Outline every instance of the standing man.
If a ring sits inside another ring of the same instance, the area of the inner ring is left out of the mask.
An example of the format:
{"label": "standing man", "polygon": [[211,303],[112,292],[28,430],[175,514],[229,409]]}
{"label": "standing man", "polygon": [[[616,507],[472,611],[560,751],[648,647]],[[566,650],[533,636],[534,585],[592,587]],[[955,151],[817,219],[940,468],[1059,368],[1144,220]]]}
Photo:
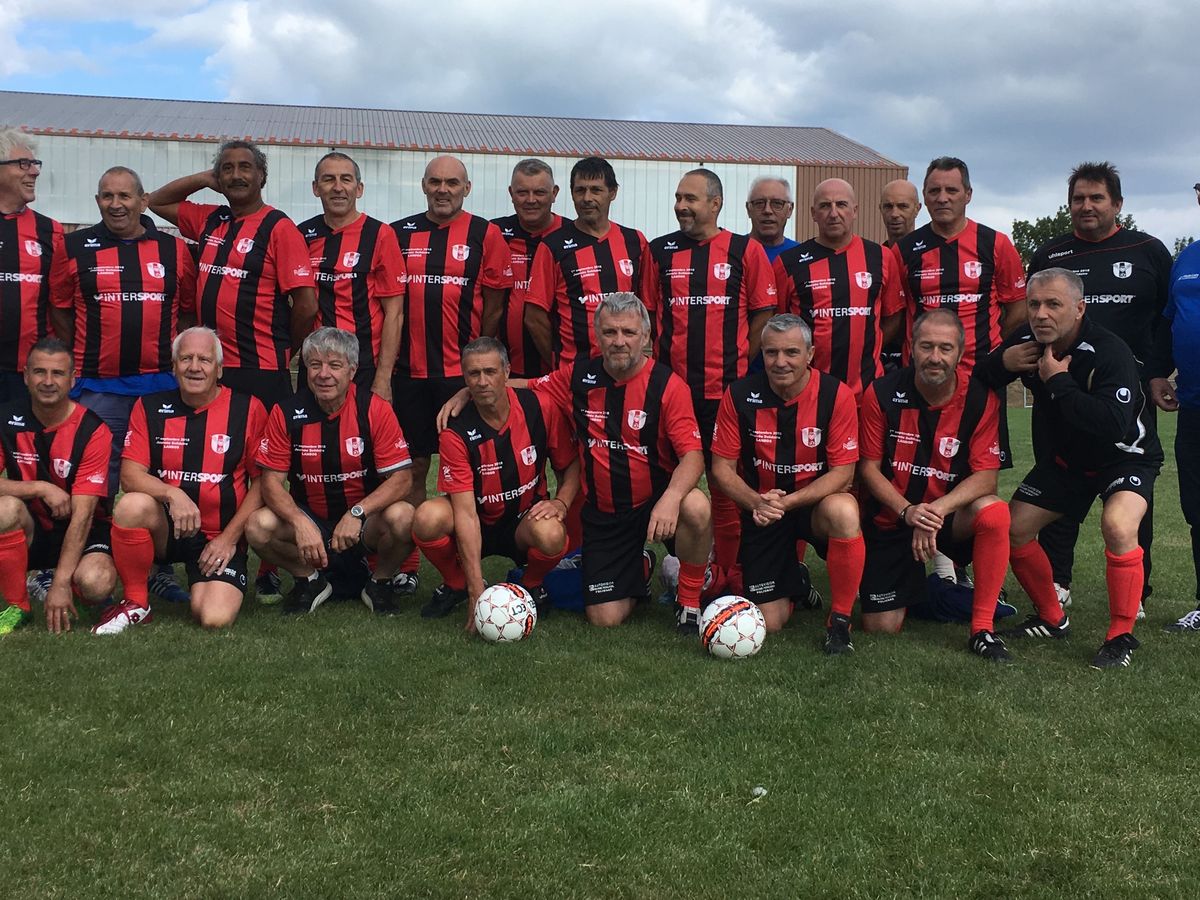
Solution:
{"label": "standing man", "polygon": [[524,159],[515,166],[508,191],[515,210],[515,214],[494,219],[510,249],[514,282],[502,317],[499,335],[507,349],[513,377],[533,379],[545,374],[550,369],[525,325],[526,299],[529,287],[530,267],[535,252],[544,237],[561,227],[562,217],[554,213],[552,207],[559,191],[550,166],[540,159]]}
{"label": "standing man", "polygon": [[[1119,172],[1111,163],[1083,162],[1072,171],[1068,181],[1068,201],[1073,231],[1050,240],[1035,252],[1029,267],[1029,275],[1053,267],[1068,268],[1080,277],[1084,285],[1088,319],[1123,339],[1133,353],[1142,374],[1143,391],[1148,393],[1149,376],[1144,372],[1168,297],[1172,264],[1170,253],[1158,238],[1118,225],[1123,202]],[[1051,524],[1038,538],[1051,561],[1056,590],[1064,606],[1069,605],[1075,544],[1079,527],[1066,516]],[[1141,523],[1138,541],[1143,551],[1144,580],[1142,601],[1150,595],[1153,498]],[[1153,405],[1147,420],[1149,427],[1156,427]]]}
{"label": "standing man", "polygon": [[1009,634],[1020,637],[1065,638],[1070,630],[1068,618],[1056,596],[1050,562],[1036,539],[1040,530],[1063,515],[1081,524],[1098,495],[1103,505],[1100,523],[1105,545],[1106,572],[1111,622],[1105,640],[1092,661],[1093,668],[1127,667],[1139,643],[1132,634],[1143,583],[1142,552],[1136,537],[1164,457],[1156,434],[1148,424],[1148,399],[1142,392],[1137,361],[1123,340],[1086,317],[1083,280],[1066,268],[1049,268],[1030,276],[1028,287],[1028,322],[983,360],[976,373],[993,388],[1001,388],[1018,377],[1033,396],[1033,444],[1036,463],[1017,488],[1011,506],[1011,561],[1014,574],[1037,610]]}
{"label": "standing man", "polygon": [[45,599],[46,628],[55,633],[69,629],[76,614],[72,593],[77,592],[86,602],[99,603],[111,596],[116,580],[111,551],[107,484],[111,437],[107,427],[95,413],[69,399],[75,365],[67,345],[52,336],[39,340],[28,353],[25,367],[26,395],[0,405],[0,460],[8,477],[0,479],[0,591],[9,605],[0,612],[0,635],[7,634],[29,622],[31,613],[25,578],[29,567],[54,569]]}
{"label": "standing man", "polygon": [[774,263],[780,311],[799,315],[812,329],[813,366],[848,384],[857,399],[874,379],[883,374],[881,355],[882,345],[898,334],[903,316],[903,300],[894,256],[881,246],[858,236],[853,230],[859,208],[852,185],[841,179],[827,179],[818,185],[812,198],[811,214],[819,235],[779,255]]}
{"label": "standing man", "polygon": [[61,224],[29,208],[36,195],[36,182],[42,171],[42,161],[34,157],[36,146],[32,136],[18,129],[3,127],[0,131],[0,403],[27,397],[24,375],[25,361],[31,347],[47,334],[52,274],[63,256],[63,233]]}
{"label": "standing man", "polygon": [[[908,180],[892,180],[885,186],[880,196],[879,209],[888,238],[883,243],[884,247],[892,247],[915,229],[915,221],[922,207],[916,186]],[[907,337],[908,329],[902,316],[896,336],[885,343],[881,355],[884,371],[893,371],[903,365],[903,346]]]}
{"label": "standing man", "polygon": [[312,187],[313,193],[321,202],[323,213],[298,225],[307,246],[317,289],[317,316],[313,327],[334,327],[350,331],[359,338],[360,354],[355,383],[392,402],[392,376],[400,341],[406,274],[395,232],[383,222],[357,210],[357,201],[364,193],[360,167],[348,154],[333,150],[317,161]]}
{"label": "standing man", "polygon": [[[289,364],[291,353],[311,330],[316,314],[316,295],[307,246],[293,222],[283,212],[264,203],[262,192],[267,179],[267,159],[257,145],[244,140],[233,140],[220,145],[212,169],[177,179],[149,194],[150,210],[178,226],[183,236],[199,244],[197,302],[199,323],[218,332],[223,348],[223,383],[235,390],[261,398],[268,407],[289,397],[292,392]],[[193,203],[185,198],[206,187],[226,197],[226,206]]]}
{"label": "standing man", "polygon": [[577,218],[543,239],[533,257],[525,313],[526,325],[544,360],[557,368],[578,358],[587,359],[599,353],[593,329],[595,311],[604,297],[615,292],[638,292],[642,287],[649,246],[642,232],[610,221],[608,212],[619,191],[613,166],[597,156],[578,161],[571,170],[570,185]]}
{"label": "standing man", "polygon": [[759,176],[752,181],[745,207],[751,222],[750,236],[761,244],[772,264],[779,254],[798,245],[797,241],[787,236],[787,224],[794,210],[794,204],[789,182],[785,179],[768,176]]}

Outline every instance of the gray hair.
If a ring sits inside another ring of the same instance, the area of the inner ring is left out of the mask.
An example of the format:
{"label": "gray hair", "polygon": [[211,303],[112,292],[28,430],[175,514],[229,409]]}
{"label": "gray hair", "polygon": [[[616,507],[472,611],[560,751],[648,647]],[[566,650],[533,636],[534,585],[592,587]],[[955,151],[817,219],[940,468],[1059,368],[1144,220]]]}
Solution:
{"label": "gray hair", "polygon": [[552,167],[541,159],[533,158],[528,158],[520,161],[515,165],[512,173],[514,177],[519,174],[531,177],[541,174],[545,174],[550,176],[552,183],[554,182],[554,175]]}
{"label": "gray hair", "polygon": [[707,199],[710,200],[719,198],[723,199],[723,185],[718,175],[710,169],[701,167],[686,172],[684,177],[695,175],[703,177],[706,183],[706,191]]}
{"label": "gray hair", "polygon": [[503,366],[508,367],[510,364],[508,352],[505,346],[496,338],[484,335],[472,340],[461,349],[460,356],[464,364],[466,359],[470,355],[481,354],[494,352],[499,354]]}
{"label": "gray hair", "polygon": [[334,353],[343,355],[350,365],[357,366],[360,352],[359,339],[351,332],[341,329],[326,326],[313,331],[304,339],[301,350],[302,361],[307,366],[311,357],[317,354],[329,354]]}
{"label": "gray hair", "polygon": [[20,128],[5,126],[0,128],[0,157],[8,158],[13,150],[18,147],[24,147],[32,153],[36,151],[36,141],[33,135]]}
{"label": "gray hair", "polygon": [[916,343],[920,332],[927,323],[933,324],[938,321],[952,326],[956,333],[959,349],[965,347],[965,329],[961,319],[957,312],[948,307],[935,307],[920,314],[915,320],[912,327],[912,343]]}
{"label": "gray hair", "polygon": [[786,178],[764,175],[755,177],[751,183],[747,196],[747,202],[753,195],[755,190],[762,185],[766,183],[777,183],[782,185],[787,193],[789,202],[793,202],[792,192],[790,183]]}
{"label": "gray hair", "polygon": [[1042,270],[1029,276],[1026,286],[1027,291],[1036,285],[1045,282],[1056,280],[1063,280],[1069,285],[1076,300],[1082,300],[1086,294],[1082,279],[1074,272],[1068,269],[1059,267],[1054,267]]}
{"label": "gray hair", "polygon": [[791,313],[784,313],[771,316],[764,325],[762,332],[762,338],[769,331],[783,333],[795,329],[799,329],[807,346],[812,348],[812,337],[811,328],[801,316]]}
{"label": "gray hair", "polygon": [[649,333],[650,329],[650,318],[646,306],[638,296],[632,292],[621,291],[605,294],[597,307],[593,319],[593,326],[598,330],[601,313],[616,315],[634,311],[639,314],[643,330]]}
{"label": "gray hair", "polygon": [[213,329],[203,326],[192,326],[179,333],[172,342],[172,362],[178,362],[181,345],[186,338],[193,335],[203,335],[208,337],[213,344],[215,360],[217,365],[223,365],[223,349],[219,336]]}
{"label": "gray hair", "polygon": [[[313,181],[317,181],[321,164],[327,160],[333,159],[337,159],[349,161],[352,165],[356,181],[362,182],[361,170],[357,162],[347,154],[341,151],[334,150],[327,153],[319,159],[314,168],[314,174]],[[265,157],[264,159],[263,168],[265,173]]]}
{"label": "gray hair", "polygon": [[141,196],[146,193],[141,179],[137,172],[127,167],[118,165],[111,167],[102,174],[98,182],[97,190],[97,194],[100,193],[103,180],[110,175],[122,174],[129,175],[133,179],[136,193]]}
{"label": "gray hair", "polygon": [[214,175],[218,174],[222,156],[227,150],[242,149],[248,150],[252,156],[256,167],[262,172],[265,184],[268,170],[266,156],[255,143],[240,138],[222,143],[214,157],[213,170]]}

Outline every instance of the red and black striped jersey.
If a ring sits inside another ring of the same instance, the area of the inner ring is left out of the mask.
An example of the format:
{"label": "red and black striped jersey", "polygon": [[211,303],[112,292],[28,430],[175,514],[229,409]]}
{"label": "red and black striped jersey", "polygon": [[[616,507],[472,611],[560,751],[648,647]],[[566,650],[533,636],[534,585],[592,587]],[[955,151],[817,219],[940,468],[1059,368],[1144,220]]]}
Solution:
{"label": "red and black striped jersey", "polygon": [[510,411],[507,420],[499,431],[486,422],[471,402],[439,435],[440,466],[437,489],[445,494],[473,492],[480,521],[486,525],[505,519],[516,520],[548,495],[545,466],[548,459],[557,470],[565,469],[575,460],[577,452],[565,418],[550,398],[525,389],[515,390],[507,388]]}
{"label": "red and black striped jersey", "polygon": [[513,277],[508,248],[497,227],[486,219],[463,212],[447,223],[436,225],[424,212],[390,223],[397,236],[407,271],[407,294],[402,334],[395,373],[414,378],[461,377],[461,348],[480,335],[483,306],[482,288],[510,289]]}
{"label": "red and black striped jersey", "polygon": [[27,207],[19,213],[0,215],[0,371],[19,371],[23,369],[30,348],[48,333],[48,318],[52,281],[63,261],[63,231],[60,223]]}
{"label": "red and black striped jersey", "polygon": [[966,334],[966,345],[959,371],[970,373],[978,357],[985,355],[1001,343],[1001,305],[1025,301],[1025,276],[1021,260],[1008,236],[968,219],[963,231],[949,239],[939,236],[928,223],[898,241],[894,247],[910,316],[914,320],[924,310],[942,307],[954,309],[962,321]]}
{"label": "red and black striped jersey", "polygon": [[595,339],[593,320],[596,308],[606,294],[617,292],[640,292],[644,278],[643,269],[649,256],[648,242],[640,231],[613,223],[605,237],[596,238],[578,229],[573,222],[564,222],[560,229],[543,239],[533,257],[526,301],[549,313],[557,367],[578,358],[587,358],[599,352]]}
{"label": "red and black striped jersey", "polygon": [[[99,416],[81,404],[76,404],[65,420],[47,428],[34,416],[28,396],[0,406],[0,453],[7,478],[13,481],[41,481],[50,483],[73,496],[95,496],[100,498],[96,515],[107,518],[108,472],[112,441],[111,432]],[[38,528],[49,531],[55,528],[55,522],[43,500],[35,499],[27,504]]]}
{"label": "red and black striped jersey", "polygon": [[342,406],[332,414],[326,414],[309,391],[301,391],[289,402],[272,408],[257,460],[263,468],[286,473],[293,499],[321,519],[334,522],[376,489],[393,472],[412,465],[407,445],[392,407],[372,391],[358,389],[352,382]]}
{"label": "red and black striped jersey", "polygon": [[359,368],[376,368],[381,346],[384,315],[381,300],[404,295],[406,271],[395,232],[383,222],[363,214],[351,223],[338,230],[332,230],[320,215],[299,224],[300,233],[308,244],[309,258],[316,283],[318,310],[313,329],[327,326],[343,329],[356,335],[360,343]]}
{"label": "red and black striped jersey", "polygon": [[229,523],[246,496],[250,480],[259,474],[256,458],[267,420],[265,408],[257,398],[222,386],[214,399],[204,407],[195,408],[186,404],[178,390],[155,393],[138,399],[132,410],[122,458],[145,466],[149,474],[167,484],[181,489],[199,507],[202,533],[209,539],[218,536]]}
{"label": "red and black striped jersey", "polygon": [[499,229],[510,250],[514,283],[501,321],[500,338],[508,349],[512,377],[537,378],[549,372],[549,365],[542,357],[524,325],[524,313],[529,284],[531,262],[541,239],[562,227],[563,218],[555,213],[549,226],[536,234],[531,234],[522,227],[516,214],[492,219]]}
{"label": "red and black striped jersey", "polygon": [[134,240],[123,240],[113,235],[103,223],[65,236],[65,263],[55,280],[51,301],[57,307],[74,311],[75,377],[108,378],[172,371],[171,345],[177,331],[179,313],[194,312],[196,269],[190,249],[182,239],[158,230],[148,216],[142,216],[144,235]]}
{"label": "red and black striped jersey", "polygon": [[[999,469],[1001,464],[999,440],[999,397],[979,380],[959,375],[956,392],[945,405],[929,407],[915,386],[915,370],[908,366],[875,380],[864,395],[860,413],[860,452],[862,459],[879,460],[881,472],[911,504],[928,503],[944,496],[973,472]],[[898,527],[897,514],[871,498],[864,504],[864,520],[873,517],[876,526],[885,529]]]}
{"label": "red and black striped jersey", "polygon": [[846,382],[858,399],[868,384],[883,373],[881,323],[884,318],[904,311],[904,301],[894,255],[879,244],[854,236],[850,244],[841,250],[833,250],[812,239],[782,253],[774,262],[780,312],[798,314],[811,326],[813,335],[813,366]]}
{"label": "red and black striped jersey", "polygon": [[657,500],[665,489],[680,458],[688,452],[701,450],[700,435],[687,385],[667,367],[648,359],[631,378],[618,383],[604,368],[602,358],[580,358],[533,383],[534,390],[544,391],[565,415],[572,416],[582,465],[583,487],[589,503],[602,512],[625,512]]}
{"label": "red and black striped jersey", "polygon": [[642,296],[648,308],[657,316],[658,332],[655,356],[686,381],[695,395],[716,401],[730,383],[747,374],[749,361],[749,319],[758,312],[775,309],[777,303],[774,273],[761,244],[749,237],[722,230],[709,240],[697,241],[678,231],[655,239],[649,246]]}
{"label": "red and black striped jersey", "polygon": [[222,340],[225,367],[270,370],[287,369],[290,356],[290,306],[287,295],[298,288],[315,287],[307,247],[294,223],[283,212],[268,205],[247,216],[235,218],[229,207],[181,202],[178,209],[178,223],[181,235],[200,244],[196,295],[199,324],[215,329]]}
{"label": "red and black striped jersey", "polygon": [[759,494],[778,488],[789,494],[825,474],[833,467],[854,464],[858,459],[858,420],[856,400],[849,387],[836,378],[811,367],[809,381],[797,396],[786,401],[773,390],[765,373],[757,373],[734,382],[725,393],[718,408],[711,452],[716,455],[739,462],[739,471],[746,484]]}

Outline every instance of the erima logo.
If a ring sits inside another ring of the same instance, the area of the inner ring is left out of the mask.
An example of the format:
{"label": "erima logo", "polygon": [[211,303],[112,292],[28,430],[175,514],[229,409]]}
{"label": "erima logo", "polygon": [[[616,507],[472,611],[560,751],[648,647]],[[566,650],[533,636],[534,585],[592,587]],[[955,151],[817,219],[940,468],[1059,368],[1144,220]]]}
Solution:
{"label": "erima logo", "polygon": [[416,222],[407,222],[402,226],[403,230],[410,231],[416,231]]}
{"label": "erima logo", "polygon": [[906,392],[896,391],[893,398],[893,403],[903,405],[907,405],[907,397]]}
{"label": "erima logo", "polygon": [[677,250],[678,246],[675,241],[671,240],[666,242],[663,246],[663,250]]}
{"label": "erima logo", "polygon": [[581,380],[582,383],[586,385],[596,385],[596,378],[595,374],[591,373],[586,373]]}
{"label": "erima logo", "polygon": [[174,412],[173,404],[167,403],[163,403],[157,411],[161,414],[173,414]]}
{"label": "erima logo", "polygon": [[477,441],[481,439],[481,435],[479,431],[475,429],[468,429],[467,434],[468,438],[473,441]]}
{"label": "erima logo", "polygon": [[293,421],[304,419],[308,418],[306,409],[302,408],[300,409],[295,409],[292,417]]}
{"label": "erima logo", "polygon": [[569,239],[563,242],[563,249],[573,249],[577,248],[577,242],[573,239]]}
{"label": "erima logo", "polygon": [[748,392],[747,403],[762,404],[761,396],[759,392]]}
{"label": "erima logo", "polygon": [[[100,247],[100,243],[98,239],[94,237],[89,237],[85,243],[86,248],[92,249]],[[39,253],[34,255],[40,255]]]}
{"label": "erima logo", "polygon": [[315,237],[317,233],[316,227],[310,227],[306,232],[306,237]]}
{"label": "erima logo", "polygon": [[24,416],[14,414],[9,420],[8,424],[19,427],[24,427],[25,423]]}
{"label": "erima logo", "polygon": [[799,257],[798,262],[805,262],[814,260],[812,254],[806,252]]}
{"label": "erima logo", "polygon": [[926,245],[923,240],[915,243],[912,248],[913,251],[926,250]]}
{"label": "erima logo", "polygon": [[514,236],[514,230],[510,227],[504,227],[502,230],[502,236],[507,238]]}

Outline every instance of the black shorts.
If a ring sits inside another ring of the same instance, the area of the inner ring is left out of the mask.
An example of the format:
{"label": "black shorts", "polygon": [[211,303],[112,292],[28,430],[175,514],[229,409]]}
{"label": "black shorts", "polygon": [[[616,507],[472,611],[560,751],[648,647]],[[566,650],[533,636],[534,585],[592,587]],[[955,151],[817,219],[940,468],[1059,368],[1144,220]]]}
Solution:
{"label": "black shorts", "polygon": [[438,451],[438,441],[436,419],[441,407],[465,385],[462,377],[446,378],[439,377],[419,379],[398,375],[392,379],[393,404],[411,456],[415,458],[428,458]]}
{"label": "black shorts", "polygon": [[698,424],[706,466],[711,468],[711,446],[717,418],[717,414],[720,402],[719,400],[706,399],[701,396],[693,395],[692,399],[695,416]]}
{"label": "black shorts", "polygon": [[647,596],[647,581],[644,570],[642,553],[646,543],[646,534],[652,510],[656,501],[651,501],[635,509],[616,513],[601,512],[586,502],[581,511],[583,538],[582,564],[584,605],[592,605],[627,598],[638,598]]}
{"label": "black shorts", "polygon": [[808,506],[786,513],[781,520],[765,527],[757,526],[748,514],[742,514],[741,537],[738,560],[742,568],[745,597],[757,603],[799,595],[807,580],[800,569],[801,557],[796,553],[798,541],[804,541],[811,545],[822,558],[826,556],[827,542],[816,538],[812,526],[813,507]]}
{"label": "black shorts", "polygon": [[[28,568],[33,569],[54,569],[58,564],[67,528],[67,522],[55,523],[56,527],[46,532],[38,527],[35,520],[34,533],[28,556]],[[81,559],[88,554],[97,552],[112,556],[111,539],[111,522],[106,519],[94,519],[81,553]]]}
{"label": "black shorts", "polygon": [[232,559],[225,561],[223,568],[209,577],[204,575],[199,568],[198,561],[202,552],[209,542],[209,538],[202,532],[183,538],[175,538],[173,524],[168,513],[168,533],[165,551],[161,557],[156,557],[156,562],[165,564],[184,563],[189,585],[206,582],[220,582],[232,585],[240,591],[245,591],[247,583],[247,549],[240,543]]}
{"label": "black shorts", "polygon": [[[861,613],[879,613],[907,607],[924,601],[927,595],[926,565],[912,556],[912,529],[904,525],[892,530],[881,530],[869,524],[862,530],[866,552],[865,565],[859,594]],[[972,562],[974,538],[956,542],[952,537],[955,514],[947,516],[938,534],[937,549],[962,567]]]}
{"label": "black shorts", "polygon": [[526,553],[518,549],[515,533],[524,515],[514,517],[505,517],[492,524],[480,523],[482,544],[481,559],[491,556],[500,556],[510,559],[518,566],[524,566],[526,562]]}
{"label": "black shorts", "polygon": [[295,394],[290,370],[265,370],[236,367],[225,367],[222,372],[221,383],[235,391],[255,396],[261,401],[268,412],[276,405],[286,402]]}
{"label": "black shorts", "polygon": [[1036,464],[1017,487],[1012,499],[1057,513],[1081,525],[1096,498],[1100,497],[1103,502],[1119,491],[1132,491],[1150,503],[1153,496],[1153,487],[1161,465],[1132,459],[1104,469],[1094,474],[1084,473],[1062,467],[1053,462]]}
{"label": "black shorts", "polygon": [[1000,470],[1013,469],[1013,462],[1007,417],[1007,399],[1006,388],[1001,388],[999,392],[998,441],[1000,452]]}

